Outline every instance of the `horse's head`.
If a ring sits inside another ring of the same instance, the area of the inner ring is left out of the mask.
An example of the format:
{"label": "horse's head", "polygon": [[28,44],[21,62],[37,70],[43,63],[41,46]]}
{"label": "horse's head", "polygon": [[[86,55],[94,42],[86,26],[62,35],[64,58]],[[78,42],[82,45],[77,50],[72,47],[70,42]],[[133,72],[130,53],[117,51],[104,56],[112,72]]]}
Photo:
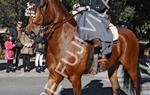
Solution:
{"label": "horse's head", "polygon": [[37,34],[41,26],[49,26],[59,21],[61,20],[59,19],[63,19],[63,17],[65,14],[64,10],[61,9],[63,8],[59,0],[33,0],[35,1],[31,3],[34,3],[35,7],[34,9],[35,13],[35,17],[30,16],[32,17],[30,17],[28,25],[26,27],[26,31],[29,32],[33,31]]}
{"label": "horse's head", "polygon": [[44,16],[43,18],[43,16],[45,12],[46,0],[33,0],[28,3],[32,4],[30,6],[30,10],[34,12],[35,13],[33,17],[32,14],[29,19],[29,22],[27,26],[26,27],[26,31],[28,32],[35,31],[33,32],[38,33],[39,30],[41,25],[42,25],[43,21]]}

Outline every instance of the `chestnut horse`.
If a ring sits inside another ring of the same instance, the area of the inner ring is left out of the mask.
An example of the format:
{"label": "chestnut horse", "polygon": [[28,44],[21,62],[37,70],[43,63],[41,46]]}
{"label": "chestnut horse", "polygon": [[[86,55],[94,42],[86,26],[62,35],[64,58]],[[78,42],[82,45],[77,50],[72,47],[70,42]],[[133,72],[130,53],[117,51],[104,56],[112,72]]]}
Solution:
{"label": "chestnut horse", "polygon": [[[29,24],[27,25],[26,30],[28,32],[33,31],[36,33],[38,32],[41,26],[45,26],[48,44],[48,45],[46,57],[46,62],[49,72],[48,84],[48,88],[52,87],[54,91],[55,90],[57,89],[59,84],[65,77],[72,83],[74,95],[81,95],[81,76],[86,72],[88,64],[89,53],[90,51],[91,45],[84,42],[80,39],[78,38],[79,34],[77,30],[77,26],[75,20],[74,20],[72,15],[64,8],[60,1],[61,0],[39,0],[36,4],[36,10],[34,19],[30,20]],[[132,93],[135,95],[140,95],[140,76],[138,68],[138,64],[139,46],[137,39],[133,33],[133,32],[128,29],[122,28],[118,28],[119,32],[119,39],[117,43],[113,45],[113,48],[112,53],[109,59],[108,58],[109,64],[108,74],[112,87],[113,95],[119,95],[120,89],[119,83],[118,82],[117,73],[119,65],[115,61],[119,61],[124,67],[125,72],[126,70],[127,76],[125,81],[129,83],[131,88],[132,86]],[[47,91],[48,95],[53,95],[52,91]],[[132,82],[128,82],[129,79]]]}

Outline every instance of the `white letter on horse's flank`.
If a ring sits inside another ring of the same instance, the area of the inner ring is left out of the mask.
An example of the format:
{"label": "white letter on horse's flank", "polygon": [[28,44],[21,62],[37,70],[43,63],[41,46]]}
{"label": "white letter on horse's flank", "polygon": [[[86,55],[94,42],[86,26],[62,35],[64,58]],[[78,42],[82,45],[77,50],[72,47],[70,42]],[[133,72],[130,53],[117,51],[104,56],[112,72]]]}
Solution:
{"label": "white letter on horse's flank", "polygon": [[55,91],[54,92],[56,85],[56,83],[55,83],[50,87],[52,88],[48,88],[48,86],[49,80],[45,86],[45,89],[50,92],[54,94],[54,95],[58,95],[58,94],[61,90],[62,86],[59,86],[57,90]]}
{"label": "white letter on horse's flank", "polygon": [[56,68],[55,71],[63,76],[67,78],[68,77],[64,72],[64,71],[66,68],[66,66],[64,66],[64,68],[60,71],[59,72],[59,67],[60,67],[62,63],[59,62],[59,63]]}
{"label": "white letter on horse's flank", "polygon": [[72,66],[76,65],[78,61],[78,57],[74,54],[71,52],[67,50],[66,53],[67,53],[71,56],[75,58],[75,59],[74,63],[70,63],[70,62],[63,58],[61,60],[65,63]]}
{"label": "white letter on horse's flank", "polygon": [[80,45],[74,41],[72,41],[72,44],[76,46],[81,49],[81,50],[77,52],[80,56],[84,51],[84,48]]}
{"label": "white letter on horse's flank", "polygon": [[75,39],[81,42],[81,43],[85,43],[83,44],[87,45],[89,44],[80,38],[76,36],[75,35]]}

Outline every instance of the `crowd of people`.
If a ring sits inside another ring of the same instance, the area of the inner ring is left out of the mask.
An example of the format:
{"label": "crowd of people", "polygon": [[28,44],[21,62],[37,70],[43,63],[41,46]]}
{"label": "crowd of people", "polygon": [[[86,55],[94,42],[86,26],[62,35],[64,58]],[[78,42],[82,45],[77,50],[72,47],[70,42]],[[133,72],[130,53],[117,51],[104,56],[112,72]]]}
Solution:
{"label": "crowd of people", "polygon": [[4,43],[5,51],[5,60],[7,60],[6,71],[8,73],[12,71],[13,72],[14,72],[21,69],[19,65],[20,54],[22,56],[23,62],[23,66],[24,72],[30,72],[31,68],[31,65],[30,60],[32,56],[32,55],[36,54],[35,62],[36,72],[41,73],[39,72],[44,72],[43,55],[44,57],[46,45],[43,35],[44,35],[43,30],[40,30],[38,36],[37,34],[34,38],[29,35],[29,34],[24,31],[23,30],[23,23],[20,21],[18,21],[16,25],[17,26],[12,27],[7,30],[7,36]]}

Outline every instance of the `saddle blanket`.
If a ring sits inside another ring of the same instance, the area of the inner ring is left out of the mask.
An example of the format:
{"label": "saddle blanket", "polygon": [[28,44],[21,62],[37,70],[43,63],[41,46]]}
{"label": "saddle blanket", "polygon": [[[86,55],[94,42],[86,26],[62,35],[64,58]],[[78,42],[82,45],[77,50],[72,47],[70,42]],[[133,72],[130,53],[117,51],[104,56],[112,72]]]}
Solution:
{"label": "saddle blanket", "polygon": [[98,13],[93,10],[89,11],[84,11],[78,14],[77,13],[76,20],[78,26],[78,30],[80,35],[80,38],[84,40],[85,41],[90,41],[96,38],[98,38],[102,41],[101,46],[102,47],[101,52],[103,54],[107,54],[111,53],[112,49],[113,37],[111,32],[109,28],[109,23],[107,15],[104,17],[100,16],[99,13]]}
{"label": "saddle blanket", "polygon": [[90,41],[94,39],[94,38],[98,38],[102,41],[110,42],[114,39],[113,38],[111,31],[109,29],[109,22],[107,18],[107,14],[105,17],[101,17],[98,13],[93,10],[89,11],[83,11],[82,13],[78,14],[76,19],[78,27],[79,35],[80,33],[80,38],[86,41]]}

